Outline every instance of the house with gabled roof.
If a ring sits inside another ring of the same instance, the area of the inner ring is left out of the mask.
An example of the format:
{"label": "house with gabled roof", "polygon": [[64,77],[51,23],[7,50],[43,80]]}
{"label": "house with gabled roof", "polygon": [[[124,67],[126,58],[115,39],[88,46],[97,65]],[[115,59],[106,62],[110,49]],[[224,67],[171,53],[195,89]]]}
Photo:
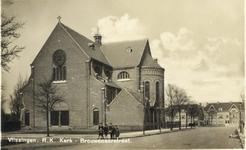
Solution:
{"label": "house with gabled roof", "polygon": [[[166,112],[165,114],[166,118],[165,121],[170,123],[171,121],[175,122],[179,122],[179,120],[182,127],[183,125],[183,127],[190,124],[191,123],[197,125],[201,125],[199,124],[203,123],[203,106],[200,105],[202,104],[184,104],[179,106],[177,105],[170,106],[166,108]],[[179,114],[179,110],[180,108],[180,112]],[[172,114],[173,112],[173,116]]]}
{"label": "house with gabled roof", "polygon": [[219,102],[215,103],[207,103],[206,107],[204,109],[204,118],[207,125],[226,126],[236,126],[239,124],[240,116],[240,105],[243,103],[239,102],[226,102],[220,103],[222,102]]}
{"label": "house with gabled roof", "polygon": [[37,90],[37,84],[45,78],[47,79],[52,78],[52,83],[59,87],[60,92],[66,93],[65,98],[62,102],[52,104],[52,110],[49,114],[49,122],[50,130],[73,130],[96,129],[99,123],[107,124],[112,123],[123,129],[129,129],[140,130],[143,126],[145,105],[149,105],[148,117],[147,122],[151,122],[151,128],[157,128],[160,124],[164,125],[164,69],[158,64],[158,60],[152,58],[151,52],[148,39],[144,39],[132,41],[126,41],[107,43],[102,43],[103,38],[99,33],[95,34],[93,41],[89,39],[59,21],[39,52],[31,65],[31,73],[28,84],[23,91],[23,101],[24,107],[22,110],[22,124],[24,128],[35,129],[45,129],[46,125],[44,119],[37,109],[37,104],[29,91],[35,92]]}

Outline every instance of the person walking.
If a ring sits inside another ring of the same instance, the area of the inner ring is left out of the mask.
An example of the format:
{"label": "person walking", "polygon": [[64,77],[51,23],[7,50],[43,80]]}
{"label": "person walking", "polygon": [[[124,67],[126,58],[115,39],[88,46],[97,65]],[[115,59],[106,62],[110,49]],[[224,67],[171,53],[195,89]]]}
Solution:
{"label": "person walking", "polygon": [[118,141],[118,139],[120,134],[119,127],[118,129],[117,125],[115,125],[115,135]]}
{"label": "person walking", "polygon": [[112,135],[113,130],[113,126],[112,123],[110,123],[109,128],[109,133],[112,140],[113,133]]}
{"label": "person walking", "polygon": [[106,123],[104,127],[105,139],[107,137],[108,131],[108,127]]}
{"label": "person walking", "polygon": [[101,122],[98,128],[99,132],[98,140],[100,137],[101,136],[104,140],[103,133],[103,126]]}

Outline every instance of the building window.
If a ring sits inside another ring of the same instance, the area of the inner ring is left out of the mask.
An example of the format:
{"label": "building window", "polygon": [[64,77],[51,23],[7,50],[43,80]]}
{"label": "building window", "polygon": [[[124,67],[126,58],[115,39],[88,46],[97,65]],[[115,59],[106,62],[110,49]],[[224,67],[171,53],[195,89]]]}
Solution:
{"label": "building window", "polygon": [[159,102],[159,82],[156,82],[156,102]]}
{"label": "building window", "polygon": [[129,79],[130,78],[129,73],[128,73],[124,71],[122,73],[121,71],[118,75],[118,79]]}
{"label": "building window", "polygon": [[67,104],[63,101],[59,101],[55,102],[52,106],[53,111],[51,111],[51,125],[54,126],[68,126],[69,124],[69,112]]}
{"label": "building window", "polygon": [[184,119],[185,119],[185,115],[182,115],[181,118]]}
{"label": "building window", "polygon": [[95,67],[94,70],[95,70],[95,74],[96,72],[98,76],[102,76],[102,73],[100,68],[99,67]]}
{"label": "building window", "polygon": [[99,111],[96,107],[93,111],[93,124],[95,125],[99,125]]}
{"label": "building window", "polygon": [[111,79],[111,73],[108,71],[105,72],[106,77],[108,77],[108,79]]}
{"label": "building window", "polygon": [[229,115],[226,115],[226,118],[229,118]]}
{"label": "building window", "polygon": [[217,109],[220,111],[221,111],[224,109],[222,108]]}
{"label": "building window", "polygon": [[30,116],[29,110],[26,110],[25,113],[25,125],[28,126],[30,125],[30,120],[29,122]]}
{"label": "building window", "polygon": [[145,82],[145,96],[149,101],[150,97],[150,84],[147,80],[147,82]]}
{"label": "building window", "polygon": [[65,126],[69,125],[69,111],[51,111],[51,125],[56,126]]}
{"label": "building window", "polygon": [[59,81],[66,80],[66,64],[65,66],[66,59],[66,55],[64,51],[62,50],[57,50],[53,55],[53,65],[54,63],[53,72],[53,81]]}

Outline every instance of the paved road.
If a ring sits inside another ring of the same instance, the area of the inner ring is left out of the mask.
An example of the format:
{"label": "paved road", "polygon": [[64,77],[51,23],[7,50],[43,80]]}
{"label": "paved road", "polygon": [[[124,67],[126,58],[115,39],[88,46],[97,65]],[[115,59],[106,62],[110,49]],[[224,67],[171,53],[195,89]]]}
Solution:
{"label": "paved road", "polygon": [[103,144],[75,143],[67,144],[63,143],[53,144],[54,143],[47,144],[37,145],[37,142],[34,146],[33,144],[27,145],[29,147],[21,146],[19,147],[23,148],[27,148],[44,149],[70,149],[68,150],[77,149],[218,149],[230,149],[235,148],[240,149],[242,148],[240,142],[239,138],[229,138],[229,135],[235,131],[237,127],[202,127],[192,130],[188,130],[169,133],[160,134],[142,137],[132,138],[130,139],[131,143],[108,143]]}

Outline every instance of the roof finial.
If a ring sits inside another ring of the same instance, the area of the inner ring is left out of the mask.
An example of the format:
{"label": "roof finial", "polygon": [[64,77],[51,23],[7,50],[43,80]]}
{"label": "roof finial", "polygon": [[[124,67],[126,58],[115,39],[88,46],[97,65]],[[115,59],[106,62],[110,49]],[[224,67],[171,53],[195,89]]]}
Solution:
{"label": "roof finial", "polygon": [[60,22],[61,17],[59,15],[57,18],[59,21]]}

